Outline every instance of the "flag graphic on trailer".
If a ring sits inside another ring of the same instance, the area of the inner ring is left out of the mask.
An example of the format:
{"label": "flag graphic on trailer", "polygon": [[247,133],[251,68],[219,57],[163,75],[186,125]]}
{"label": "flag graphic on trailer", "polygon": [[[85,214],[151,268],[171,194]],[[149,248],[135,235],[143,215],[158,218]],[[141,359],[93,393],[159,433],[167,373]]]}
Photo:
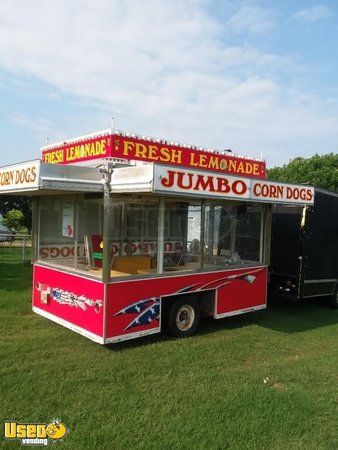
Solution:
{"label": "flag graphic on trailer", "polygon": [[[138,314],[127,326],[124,330],[125,331],[135,327],[149,324],[155,321],[159,321],[160,309],[160,296],[157,296],[139,300],[131,304],[120,310],[113,315],[114,317],[126,314]],[[263,269],[260,268],[239,274],[228,275],[206,283],[199,283],[193,284],[172,292],[166,295],[174,295],[186,293],[200,292],[206,290],[214,289],[216,290],[230,284],[236,280],[242,280],[252,285],[255,281],[258,275]]]}

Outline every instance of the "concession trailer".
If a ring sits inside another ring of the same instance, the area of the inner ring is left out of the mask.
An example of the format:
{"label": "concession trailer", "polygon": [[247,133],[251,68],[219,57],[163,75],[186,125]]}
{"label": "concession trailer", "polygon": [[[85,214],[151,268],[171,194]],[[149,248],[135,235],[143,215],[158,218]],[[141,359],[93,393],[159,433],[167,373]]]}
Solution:
{"label": "concession trailer", "polygon": [[275,294],[296,300],[301,300],[316,297],[328,297],[332,307],[338,308],[338,193],[328,190],[315,187],[315,197],[313,206],[299,206],[293,207],[286,205],[274,205],[272,217],[272,232],[269,289]]}
{"label": "concession trailer", "polygon": [[33,311],[102,344],[126,340],[167,330],[174,336],[189,336],[196,331],[200,317],[206,315],[218,319],[266,308],[268,270],[270,251],[272,204],[313,205],[315,192],[312,187],[267,181],[265,177],[266,166],[263,161],[235,155],[228,151],[216,151],[109,130],[44,147],[40,159],[0,168],[0,193],[32,196],[33,272]]}

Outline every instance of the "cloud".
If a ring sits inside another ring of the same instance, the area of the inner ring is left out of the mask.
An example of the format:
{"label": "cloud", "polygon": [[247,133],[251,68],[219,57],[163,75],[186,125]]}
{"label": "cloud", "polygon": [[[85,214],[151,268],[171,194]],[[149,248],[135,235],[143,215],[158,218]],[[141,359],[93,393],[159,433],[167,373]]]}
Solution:
{"label": "cloud", "polygon": [[314,5],[314,6],[307,9],[304,9],[299,11],[294,14],[293,19],[303,22],[308,23],[312,23],[320,20],[325,19],[332,17],[332,12],[327,6],[323,5]]}
{"label": "cloud", "polygon": [[244,32],[257,33],[264,33],[270,31],[275,27],[274,12],[270,9],[265,9],[260,7],[254,6],[244,6],[226,22],[226,27],[230,28],[232,31],[240,33]]}
{"label": "cloud", "polygon": [[[37,0],[23,3],[19,0],[2,0],[0,10],[0,66],[18,78],[24,74],[43,82],[83,104],[81,118],[67,116],[67,120],[58,118],[58,114],[50,114],[52,123],[44,121],[41,112],[33,118],[28,109],[21,114],[18,108],[10,117],[17,124],[57,141],[69,136],[69,129],[74,136],[95,131],[98,117],[108,117],[101,128],[107,128],[111,114],[115,117],[116,126],[131,132],[210,147],[227,148],[258,158],[261,151],[271,164],[287,161],[291,155],[305,155],[323,148],[329,152],[338,141],[337,117],[337,102],[328,105],[325,99],[311,94],[307,96],[291,87],[290,83],[280,83],[281,73],[291,79],[295,64],[292,56],[261,52],[255,47],[226,45],[223,40],[224,25],[207,11],[208,2],[189,0],[163,0],[138,2],[126,0],[88,0],[48,2]],[[234,30],[266,31],[273,26],[273,14],[257,8],[245,7],[229,20]],[[244,20],[245,10],[249,17]]]}
{"label": "cloud", "polygon": [[48,135],[55,126],[54,122],[46,118],[42,117],[31,117],[26,114],[21,112],[17,113],[9,114],[7,117],[11,122],[17,125],[22,126],[34,132],[44,133],[44,136],[48,136]]}

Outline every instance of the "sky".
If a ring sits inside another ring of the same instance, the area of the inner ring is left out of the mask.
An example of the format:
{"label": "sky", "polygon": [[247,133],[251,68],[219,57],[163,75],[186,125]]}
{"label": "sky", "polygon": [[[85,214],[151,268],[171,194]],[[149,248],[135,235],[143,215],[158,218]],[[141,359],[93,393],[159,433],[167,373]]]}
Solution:
{"label": "sky", "polygon": [[36,158],[47,139],[52,143],[108,128],[114,116],[114,128],[127,132],[220,150],[230,148],[235,153],[265,159],[269,167],[285,164],[293,157],[338,152],[338,0],[314,1],[306,0],[129,0],[0,0],[0,165]]}

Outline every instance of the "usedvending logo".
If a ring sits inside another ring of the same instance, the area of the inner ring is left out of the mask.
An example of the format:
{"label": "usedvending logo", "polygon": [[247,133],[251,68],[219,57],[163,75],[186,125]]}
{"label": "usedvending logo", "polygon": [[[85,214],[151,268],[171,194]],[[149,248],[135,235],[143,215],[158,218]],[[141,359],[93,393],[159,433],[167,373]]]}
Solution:
{"label": "usedvending logo", "polygon": [[4,438],[8,441],[19,440],[22,446],[48,446],[50,442],[62,440],[68,431],[68,429],[60,419],[54,419],[48,423],[21,423],[14,421],[4,421]]}

